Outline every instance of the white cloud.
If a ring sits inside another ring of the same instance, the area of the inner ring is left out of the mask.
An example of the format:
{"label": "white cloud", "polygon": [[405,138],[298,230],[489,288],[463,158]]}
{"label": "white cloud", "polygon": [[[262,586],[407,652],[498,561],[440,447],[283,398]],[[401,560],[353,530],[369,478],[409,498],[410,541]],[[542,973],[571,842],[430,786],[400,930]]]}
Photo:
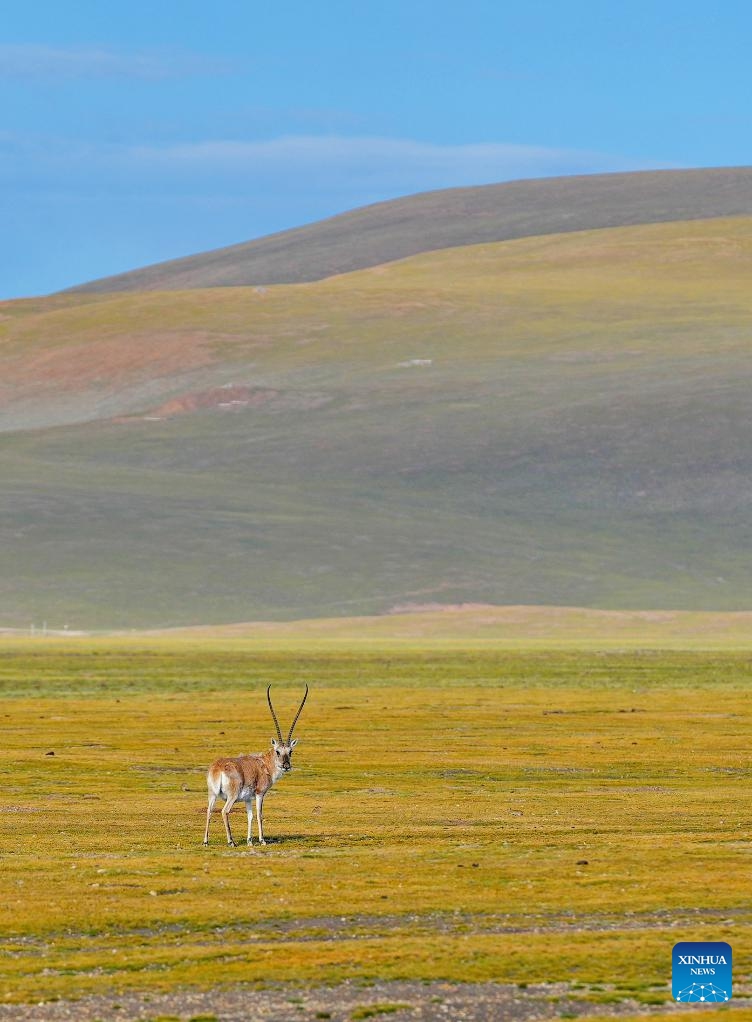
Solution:
{"label": "white cloud", "polygon": [[229,62],[201,55],[178,51],[150,50],[127,52],[102,46],[58,47],[41,44],[6,44],[0,44],[0,76],[18,78],[49,78],[60,79],[121,77],[152,80],[198,74],[209,74],[230,70]]}
{"label": "white cloud", "polygon": [[658,164],[595,152],[500,143],[466,144],[438,144],[406,139],[308,135],[299,135],[259,141],[215,140],[163,145],[130,145],[81,142],[62,138],[0,136],[0,182],[27,194],[51,188],[74,195],[109,195],[112,201],[123,195],[161,195],[174,202],[179,196],[273,204],[282,209],[311,209],[312,216],[422,191],[492,183],[515,179],[657,168]]}
{"label": "white cloud", "polygon": [[300,135],[260,141],[211,140],[167,146],[137,146],[110,153],[108,159],[127,162],[136,172],[187,177],[250,180],[277,182],[299,179],[320,185],[374,187],[389,190],[414,190],[550,175],[641,169],[657,164],[594,152],[500,143],[464,144],[437,144],[405,139],[373,137],[315,136]]}
{"label": "white cloud", "polygon": [[22,187],[53,180],[59,185],[108,188],[115,192],[130,188],[194,188],[204,194],[241,194],[291,191],[342,195],[345,201],[356,192],[389,196],[417,191],[522,178],[656,168],[657,163],[595,152],[501,143],[441,144],[394,138],[299,135],[259,141],[215,140],[163,145],[129,145],[79,142],[63,138],[23,137],[0,136],[3,160],[0,164],[0,178]]}

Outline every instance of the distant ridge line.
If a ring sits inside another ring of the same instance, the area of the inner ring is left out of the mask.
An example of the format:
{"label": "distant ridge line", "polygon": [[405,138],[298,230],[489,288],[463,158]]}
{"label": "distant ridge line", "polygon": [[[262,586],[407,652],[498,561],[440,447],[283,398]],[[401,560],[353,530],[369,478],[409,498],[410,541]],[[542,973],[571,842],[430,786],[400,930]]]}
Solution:
{"label": "distant ridge line", "polygon": [[321,221],[232,246],[156,264],[69,288],[65,293],[100,293],[304,283],[397,260],[428,251],[541,235],[673,221],[752,215],[752,167],[633,172],[513,181],[500,184],[426,192],[355,209]]}

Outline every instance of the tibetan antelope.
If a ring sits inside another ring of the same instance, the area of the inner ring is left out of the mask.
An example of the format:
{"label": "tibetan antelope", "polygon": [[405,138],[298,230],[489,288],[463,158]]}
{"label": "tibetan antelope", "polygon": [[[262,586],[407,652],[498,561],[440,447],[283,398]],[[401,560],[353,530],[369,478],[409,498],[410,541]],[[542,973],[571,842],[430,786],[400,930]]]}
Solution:
{"label": "tibetan antelope", "polygon": [[229,814],[236,801],[245,802],[248,822],[247,843],[252,846],[253,803],[255,798],[259,842],[266,845],[263,833],[263,799],[273,784],[292,769],[291,758],[297,739],[293,740],[293,732],[308,695],[307,683],[305,694],[292,724],[286,741],[284,741],[270,695],[271,684],[267,689],[267,699],[277,734],[277,739],[272,738],[272,748],[265,752],[217,759],[210,767],[207,774],[208,796],[207,820],[203,844],[208,845],[210,819],[218,796],[223,796],[226,801],[221,811],[229,846],[235,846],[230,827]]}

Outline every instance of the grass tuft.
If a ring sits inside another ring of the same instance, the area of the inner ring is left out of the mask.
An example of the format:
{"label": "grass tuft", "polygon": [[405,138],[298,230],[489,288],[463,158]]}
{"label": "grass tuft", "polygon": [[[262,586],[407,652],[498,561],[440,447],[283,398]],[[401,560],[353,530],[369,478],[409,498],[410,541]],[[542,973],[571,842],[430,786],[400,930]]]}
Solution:
{"label": "grass tuft", "polygon": [[405,1010],[410,1010],[411,1006],[405,1003],[388,1003],[384,1002],[371,1005],[358,1007],[352,1012],[350,1017],[354,1021],[372,1018],[382,1015],[393,1014]]}

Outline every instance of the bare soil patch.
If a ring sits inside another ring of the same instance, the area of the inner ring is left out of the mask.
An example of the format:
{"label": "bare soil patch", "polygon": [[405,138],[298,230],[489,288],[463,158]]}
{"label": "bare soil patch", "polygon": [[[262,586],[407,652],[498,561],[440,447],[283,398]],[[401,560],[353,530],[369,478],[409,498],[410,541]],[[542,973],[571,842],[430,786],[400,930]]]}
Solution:
{"label": "bare soil patch", "polygon": [[[129,994],[91,997],[75,1001],[0,1006],[1,1022],[61,1022],[72,1019],[81,1022],[116,1019],[129,1022],[163,1019],[210,1022],[250,1022],[325,1019],[341,1022],[365,1018],[392,1019],[396,1022],[411,1020],[451,1020],[455,1022],[487,1022],[501,1019],[527,1022],[550,1019],[651,1014],[684,1007],[668,1004],[651,1007],[627,999],[615,1004],[591,1003],[564,984],[544,984],[527,987],[491,983],[473,984],[380,981],[367,985],[348,982],[332,987],[302,988],[283,984],[263,989],[240,985],[203,991],[187,990],[158,995]],[[749,1001],[734,1000],[733,1008],[749,1006]]]}

